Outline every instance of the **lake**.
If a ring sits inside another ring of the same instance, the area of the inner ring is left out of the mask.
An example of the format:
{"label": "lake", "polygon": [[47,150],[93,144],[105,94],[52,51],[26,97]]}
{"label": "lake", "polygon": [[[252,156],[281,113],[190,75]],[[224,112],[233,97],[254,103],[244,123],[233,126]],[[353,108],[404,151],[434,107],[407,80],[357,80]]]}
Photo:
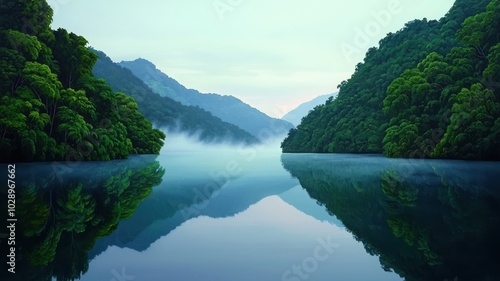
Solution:
{"label": "lake", "polygon": [[[242,150],[218,149],[192,152],[163,151],[161,155],[134,156],[127,160],[106,162],[16,164],[16,274],[2,272],[2,280],[92,280],[115,281],[148,280],[214,281],[385,280],[497,280],[500,275],[500,192],[499,188],[500,162],[387,159],[376,155],[310,154],[281,154],[275,150],[260,148]],[[1,244],[3,253],[7,251],[4,239]]]}

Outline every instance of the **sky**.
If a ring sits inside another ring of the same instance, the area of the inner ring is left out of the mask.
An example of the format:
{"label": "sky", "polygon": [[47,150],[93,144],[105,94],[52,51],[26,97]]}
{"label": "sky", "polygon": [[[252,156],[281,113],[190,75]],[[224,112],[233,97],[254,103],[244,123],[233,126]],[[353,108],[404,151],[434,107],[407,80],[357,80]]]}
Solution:
{"label": "sky", "polygon": [[395,32],[402,28],[406,22],[416,19],[439,19],[452,7],[454,0],[308,0],[141,0],[48,0],[54,11],[53,29],[61,27],[84,37],[89,41],[89,45],[104,52],[115,62],[144,58],[154,63],[159,69],[185,86],[206,93],[217,93],[223,95],[232,95],[273,117],[280,117],[299,105],[320,95],[336,92],[338,84],[352,75],[355,65],[362,61],[368,48],[375,46],[388,32]]}

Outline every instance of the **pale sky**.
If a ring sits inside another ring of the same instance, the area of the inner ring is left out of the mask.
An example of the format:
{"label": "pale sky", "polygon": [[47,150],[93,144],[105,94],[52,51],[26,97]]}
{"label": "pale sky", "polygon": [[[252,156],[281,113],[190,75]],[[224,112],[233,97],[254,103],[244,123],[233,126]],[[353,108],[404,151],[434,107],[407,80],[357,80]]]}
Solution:
{"label": "pale sky", "polygon": [[47,0],[54,10],[53,28],[62,27],[86,38],[91,46],[106,53],[115,62],[144,58],[150,60],[161,70],[185,86],[206,93],[215,93],[234,96],[273,117],[280,117],[300,104],[321,95],[335,92],[339,83],[351,76],[357,63],[362,61],[368,48],[375,46],[389,32],[395,32],[403,27],[406,22],[416,19],[439,19],[452,7],[454,0],[308,0],[98,0]]}

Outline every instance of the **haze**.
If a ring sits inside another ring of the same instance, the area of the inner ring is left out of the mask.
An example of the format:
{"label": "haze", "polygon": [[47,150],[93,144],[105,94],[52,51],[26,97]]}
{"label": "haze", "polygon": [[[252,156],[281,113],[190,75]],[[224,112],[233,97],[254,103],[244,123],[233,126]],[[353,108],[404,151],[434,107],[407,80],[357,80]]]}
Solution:
{"label": "haze", "polygon": [[61,27],[85,37],[94,48],[104,51],[115,61],[132,60],[140,57],[152,61],[161,70],[187,87],[207,93],[211,92],[235,96],[273,117],[280,117],[300,104],[317,96],[335,92],[337,84],[351,76],[356,64],[362,61],[367,49],[375,45],[389,32],[395,32],[403,27],[406,22],[416,19],[440,19],[453,4],[452,0],[431,1],[389,0],[373,1],[361,0],[339,1],[317,0],[313,1],[215,0],[172,0],[168,1],[152,0],[104,1],[48,0],[54,11],[53,29]]}

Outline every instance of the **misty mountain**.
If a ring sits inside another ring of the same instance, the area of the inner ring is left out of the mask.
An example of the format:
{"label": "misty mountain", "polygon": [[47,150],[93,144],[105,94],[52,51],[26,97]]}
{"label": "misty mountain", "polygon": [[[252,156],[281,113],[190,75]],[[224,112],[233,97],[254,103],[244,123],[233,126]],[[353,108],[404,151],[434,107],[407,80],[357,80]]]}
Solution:
{"label": "misty mountain", "polygon": [[234,125],[223,121],[219,118],[214,116],[209,112],[196,106],[186,106],[168,97],[163,97],[155,93],[129,70],[115,63],[102,52],[93,50],[99,57],[93,69],[93,74],[98,78],[103,78],[112,87],[114,91],[122,92],[134,98],[138,105],[139,111],[156,126],[161,128],[166,129],[170,132],[181,132],[198,137],[200,141],[213,143],[222,142],[253,144],[259,143],[258,139],[249,133]]}
{"label": "misty mountain", "polygon": [[326,100],[331,97],[336,98],[338,93],[334,93],[332,94],[328,94],[319,96],[307,102],[303,103],[283,116],[281,119],[289,122],[296,126],[300,124],[302,118],[305,116],[318,105],[325,104]]}
{"label": "misty mountain", "polygon": [[157,69],[154,64],[144,59],[138,59],[134,61],[122,61],[120,65],[131,70],[133,74],[143,81],[147,85],[156,93],[162,96],[171,98],[185,105],[198,106],[208,111],[214,115],[224,121],[235,125],[250,133],[254,136],[262,140],[277,135],[281,135],[288,132],[293,126],[291,123],[280,119],[273,118],[232,96],[213,94],[204,94],[192,89],[188,89],[169,76]]}

